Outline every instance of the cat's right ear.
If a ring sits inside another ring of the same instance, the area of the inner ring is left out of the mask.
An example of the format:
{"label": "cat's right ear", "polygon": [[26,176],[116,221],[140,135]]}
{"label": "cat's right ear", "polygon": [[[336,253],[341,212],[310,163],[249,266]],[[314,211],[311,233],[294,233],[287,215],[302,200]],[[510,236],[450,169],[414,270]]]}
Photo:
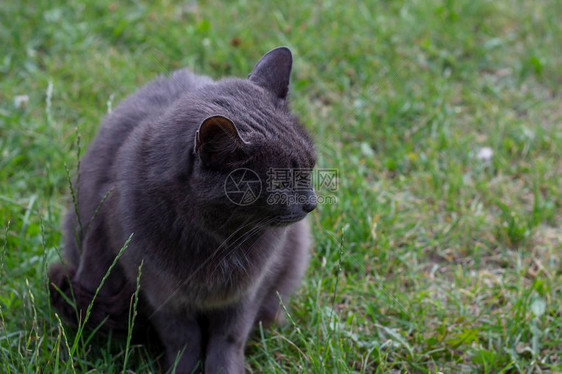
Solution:
{"label": "cat's right ear", "polygon": [[204,165],[211,167],[219,167],[229,162],[238,160],[246,155],[245,151],[245,147],[248,143],[242,138],[233,122],[229,119],[223,116],[213,116],[204,120],[196,133],[194,151],[200,158]]}
{"label": "cat's right ear", "polygon": [[248,77],[249,80],[267,89],[281,99],[286,99],[288,94],[290,77],[292,66],[292,54],[289,48],[285,47],[279,47],[270,51],[261,58],[255,66],[253,70]]}

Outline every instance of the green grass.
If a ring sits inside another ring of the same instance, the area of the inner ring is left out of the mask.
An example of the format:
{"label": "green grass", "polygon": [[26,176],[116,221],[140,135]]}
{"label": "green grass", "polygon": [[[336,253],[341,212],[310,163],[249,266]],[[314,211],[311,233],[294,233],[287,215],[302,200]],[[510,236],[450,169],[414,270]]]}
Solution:
{"label": "green grass", "polygon": [[[73,176],[78,155],[92,139],[103,114],[136,88],[161,73],[184,66],[216,78],[228,75],[244,77],[264,51],[283,44],[292,48],[295,58],[291,95],[293,107],[317,141],[320,167],[339,168],[338,204],[321,206],[311,217],[315,238],[311,265],[304,283],[289,309],[289,324],[257,333],[247,347],[247,370],[256,373],[294,372],[527,373],[562,372],[562,348],[562,99],[562,4],[559,0],[357,1],[174,2],[25,0],[0,2],[0,227],[0,371],[4,373],[69,372],[123,372],[152,372],[158,368],[155,353],[123,340],[93,335],[62,326],[48,303],[46,265],[57,260],[61,242],[60,221],[69,202],[67,168]],[[477,158],[481,147],[490,147],[494,153],[489,162]],[[17,95],[27,95],[29,100],[19,106],[14,102]]]}

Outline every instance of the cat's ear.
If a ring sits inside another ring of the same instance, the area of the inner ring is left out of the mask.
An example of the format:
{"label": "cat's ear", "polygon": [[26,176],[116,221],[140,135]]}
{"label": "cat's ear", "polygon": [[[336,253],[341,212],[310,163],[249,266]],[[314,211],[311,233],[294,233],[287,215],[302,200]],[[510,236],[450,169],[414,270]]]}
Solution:
{"label": "cat's ear", "polygon": [[199,156],[205,165],[210,166],[219,166],[229,161],[234,161],[245,155],[244,148],[248,144],[240,135],[235,125],[230,119],[222,116],[213,116],[204,120],[201,124],[195,136],[195,145],[194,150]]}
{"label": "cat's ear", "polygon": [[289,48],[285,47],[279,47],[270,51],[266,54],[258,61],[253,70],[248,77],[249,80],[267,89],[276,95],[279,99],[284,99],[287,97],[292,66],[292,54]]}

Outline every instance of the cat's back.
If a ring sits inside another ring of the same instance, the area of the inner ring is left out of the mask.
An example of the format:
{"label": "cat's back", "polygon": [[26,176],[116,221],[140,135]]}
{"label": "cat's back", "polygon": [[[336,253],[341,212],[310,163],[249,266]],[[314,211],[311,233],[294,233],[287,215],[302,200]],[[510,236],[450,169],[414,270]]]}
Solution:
{"label": "cat's back", "polygon": [[167,76],[162,75],[143,86],[120,103],[114,111],[109,114],[103,122],[99,132],[98,137],[104,140],[119,139],[123,140],[134,128],[143,122],[159,116],[173,103],[182,96],[204,85],[212,83],[212,79],[206,76],[197,75],[185,68],[175,71]]}
{"label": "cat's back", "polygon": [[[84,198],[92,196],[91,200],[97,204],[100,198],[114,183],[114,177],[112,171],[121,148],[135,128],[163,114],[173,103],[184,95],[200,87],[213,82],[211,78],[194,74],[186,68],[174,71],[167,76],[162,75],[140,88],[121,102],[111,113],[107,114],[100,127],[97,136],[91,144],[81,163],[81,187]],[[92,208],[89,203],[86,214],[91,213]]]}
{"label": "cat's back", "polygon": [[162,75],[143,86],[125,99],[110,113],[104,119],[84,161],[85,165],[95,168],[99,166],[107,167],[112,164],[116,153],[133,129],[145,122],[157,117],[167,110],[169,106],[182,96],[202,86],[213,82],[209,77],[197,75],[184,68],[175,71],[167,76]]}

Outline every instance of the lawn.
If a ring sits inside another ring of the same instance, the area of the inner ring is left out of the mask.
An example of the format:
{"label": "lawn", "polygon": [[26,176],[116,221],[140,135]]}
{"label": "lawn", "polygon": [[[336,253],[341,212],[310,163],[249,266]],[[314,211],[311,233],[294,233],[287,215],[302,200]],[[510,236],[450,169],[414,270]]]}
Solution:
{"label": "lawn", "polygon": [[289,324],[256,332],[247,347],[247,371],[254,373],[533,373],[562,372],[562,21],[562,4],[559,0],[357,1],[187,1],[183,2],[42,0],[0,1],[0,369],[1,373],[124,372],[147,373],[157,370],[156,353],[124,340],[77,331],[62,324],[48,302],[46,268],[61,253],[61,221],[69,200],[69,182],[103,115],[136,88],[160,74],[185,66],[212,77],[246,76],[261,55],[280,44],[291,47],[295,60],[291,91],[292,107],[316,140],[320,168],[338,169],[337,203],[323,204],[310,216],[315,240],[306,280],[288,309]]}

